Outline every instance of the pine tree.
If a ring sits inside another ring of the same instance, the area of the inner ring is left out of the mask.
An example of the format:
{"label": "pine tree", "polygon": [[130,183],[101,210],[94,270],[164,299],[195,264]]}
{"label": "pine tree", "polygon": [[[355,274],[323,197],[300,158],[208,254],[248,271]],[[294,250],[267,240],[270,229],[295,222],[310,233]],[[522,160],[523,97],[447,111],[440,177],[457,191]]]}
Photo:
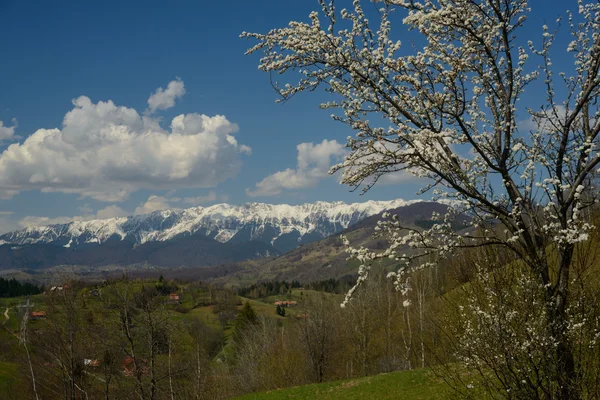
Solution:
{"label": "pine tree", "polygon": [[282,316],[282,317],[285,316],[286,312],[285,313],[285,308],[279,305],[277,305],[276,310],[276,314]]}
{"label": "pine tree", "polygon": [[244,332],[247,328],[259,324],[258,316],[255,311],[252,307],[249,302],[246,302],[238,314],[235,320],[234,325],[234,339],[236,342],[239,341]]}

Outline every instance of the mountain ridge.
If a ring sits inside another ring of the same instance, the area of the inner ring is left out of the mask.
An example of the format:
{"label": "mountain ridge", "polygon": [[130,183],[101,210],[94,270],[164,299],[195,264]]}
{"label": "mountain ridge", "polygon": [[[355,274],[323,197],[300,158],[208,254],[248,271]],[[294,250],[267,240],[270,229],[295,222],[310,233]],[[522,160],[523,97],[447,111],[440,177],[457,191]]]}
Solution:
{"label": "mountain ridge", "polygon": [[345,229],[363,219],[391,209],[407,206],[422,201],[397,199],[389,201],[369,201],[360,203],[330,202],[321,201],[293,206],[284,204],[247,203],[242,205],[218,204],[207,207],[194,207],[178,210],[164,210],[142,215],[82,221],[36,227],[30,227],[0,235],[0,244],[9,244],[17,246],[36,244],[52,244],[69,248],[78,248],[97,245],[116,240],[132,242],[135,246],[150,242],[161,242],[168,241],[180,236],[195,235],[202,235],[221,243],[240,243],[252,241],[268,243],[280,253],[284,253],[304,244],[327,237]]}

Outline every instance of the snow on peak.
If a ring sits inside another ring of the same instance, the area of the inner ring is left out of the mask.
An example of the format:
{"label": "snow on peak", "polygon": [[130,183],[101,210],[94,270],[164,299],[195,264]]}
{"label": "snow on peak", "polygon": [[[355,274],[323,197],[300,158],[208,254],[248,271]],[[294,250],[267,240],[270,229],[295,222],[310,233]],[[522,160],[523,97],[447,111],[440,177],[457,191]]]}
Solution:
{"label": "snow on peak", "polygon": [[[398,199],[390,201],[369,201],[361,203],[327,202],[320,201],[298,205],[254,203],[247,203],[242,205],[218,204],[206,207],[195,207],[179,210],[163,210],[144,215],[85,221],[76,221],[66,224],[32,227],[0,236],[1,241],[12,244],[57,243],[68,248],[87,243],[102,243],[108,240],[129,240],[137,244],[153,241],[167,241],[180,235],[201,234],[222,242],[234,239],[239,241],[258,240],[270,243],[277,247],[277,243],[283,243],[288,235],[296,243],[302,243],[302,238],[310,233],[314,240],[334,234],[367,217],[388,210],[409,205],[420,200],[407,201]],[[290,246],[290,239],[286,245],[280,244],[281,248]]]}

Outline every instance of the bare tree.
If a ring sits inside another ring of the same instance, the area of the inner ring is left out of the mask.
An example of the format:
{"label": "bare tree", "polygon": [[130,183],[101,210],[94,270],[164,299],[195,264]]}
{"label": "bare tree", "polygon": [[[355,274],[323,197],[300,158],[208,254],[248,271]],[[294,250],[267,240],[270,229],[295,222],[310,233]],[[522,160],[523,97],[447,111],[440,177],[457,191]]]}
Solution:
{"label": "bare tree", "polygon": [[420,367],[425,369],[426,363],[426,319],[426,309],[428,300],[432,298],[431,294],[432,288],[432,269],[427,269],[425,270],[417,271],[413,277],[413,284],[419,321],[419,334],[420,356]]}
{"label": "bare tree", "polygon": [[334,307],[334,303],[323,298],[319,298],[310,300],[302,319],[299,323],[298,328],[300,332],[299,340],[308,358],[309,367],[314,382],[323,382],[327,372],[331,366],[331,358],[335,345],[336,332],[335,315],[333,311]]}
{"label": "bare tree", "polygon": [[135,308],[134,297],[134,292],[132,283],[126,279],[121,282],[113,282],[104,289],[102,299],[106,308],[110,309],[113,313],[116,321],[118,321],[118,327],[123,339],[121,347],[122,354],[130,357],[133,363],[133,374],[136,384],[136,395],[142,399],[147,399],[148,397],[145,383],[143,379],[144,373],[143,359],[140,356],[142,345],[139,340],[134,322],[134,318],[137,312]]}
{"label": "bare tree", "polygon": [[88,384],[84,371],[83,364],[85,356],[85,347],[87,339],[83,328],[82,301],[80,294],[81,285],[77,282],[70,282],[64,288],[49,295],[46,302],[47,308],[46,310],[50,317],[46,320],[44,329],[36,333],[36,348],[41,352],[41,359],[49,362],[57,367],[63,389],[63,398],[68,399],[74,399],[87,396]]}
{"label": "bare tree", "polygon": [[35,396],[36,400],[39,400],[39,396],[36,381],[36,377],[34,372],[33,365],[28,343],[29,340],[28,335],[28,324],[29,314],[27,311],[23,316],[20,332],[19,338],[20,342],[25,348],[27,361],[32,385],[32,389]]}

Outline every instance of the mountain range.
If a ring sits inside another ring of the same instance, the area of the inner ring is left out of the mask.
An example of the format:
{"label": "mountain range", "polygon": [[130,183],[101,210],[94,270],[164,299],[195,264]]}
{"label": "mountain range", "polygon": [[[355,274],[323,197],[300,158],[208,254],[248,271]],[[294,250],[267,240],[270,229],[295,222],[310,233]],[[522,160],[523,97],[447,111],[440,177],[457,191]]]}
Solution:
{"label": "mountain range", "polygon": [[[339,235],[344,235],[354,247],[364,246],[375,251],[381,251],[389,245],[385,238],[374,236],[376,225],[382,218],[381,214],[376,214],[360,220],[342,231],[318,241],[299,247],[280,256],[261,260],[251,259],[226,266],[228,270],[227,274],[212,273],[220,283],[236,286],[246,286],[258,281],[295,280],[306,282],[336,278],[356,274],[359,263],[355,260],[349,260],[341,239]],[[448,210],[448,205],[427,201],[409,203],[394,209],[386,210],[390,215],[397,215],[403,226],[415,229],[428,229],[433,224],[432,213],[445,214]],[[470,218],[465,215],[459,215],[453,223],[453,229],[460,231],[470,228]],[[379,267],[393,269],[396,262],[392,260],[384,260],[377,263]],[[415,251],[407,246],[403,246],[401,252],[409,254]]]}
{"label": "mountain range", "polygon": [[74,221],[70,223],[29,228],[0,235],[0,268],[41,268],[59,265],[85,265],[89,266],[147,264],[163,267],[192,266],[206,266],[251,259],[277,256],[291,251],[303,245],[323,239],[347,229],[360,221],[385,211],[406,207],[420,201],[390,200],[348,204],[341,202],[319,202],[295,206],[252,203],[241,205],[220,204],[208,207],[196,207],[180,210],[166,210],[144,215],[86,221]]}

